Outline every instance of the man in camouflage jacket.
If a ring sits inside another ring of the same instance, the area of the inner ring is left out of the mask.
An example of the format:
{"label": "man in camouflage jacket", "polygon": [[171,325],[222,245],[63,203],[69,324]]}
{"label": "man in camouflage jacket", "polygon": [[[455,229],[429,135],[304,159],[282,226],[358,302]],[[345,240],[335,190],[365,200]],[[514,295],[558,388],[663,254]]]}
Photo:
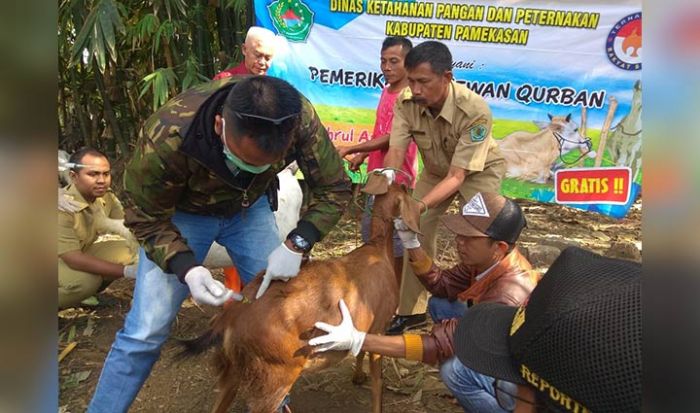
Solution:
{"label": "man in camouflage jacket", "polygon": [[[241,297],[227,289],[201,264],[214,240],[225,245],[245,283],[261,270],[266,270],[258,296],[262,295],[271,281],[296,277],[304,253],[327,234],[339,219],[351,196],[350,185],[336,151],[310,102],[288,83],[272,76],[230,77],[198,86],[175,97],[145,122],[136,148],[125,169],[125,222],[142,245],[132,307],[105,363],[88,412],[126,412],[133,401],[155,362],[181,304],[190,292],[197,302],[216,305]],[[297,226],[280,246],[272,209],[276,207],[276,174],[293,161],[297,162],[309,185],[312,197]]]}

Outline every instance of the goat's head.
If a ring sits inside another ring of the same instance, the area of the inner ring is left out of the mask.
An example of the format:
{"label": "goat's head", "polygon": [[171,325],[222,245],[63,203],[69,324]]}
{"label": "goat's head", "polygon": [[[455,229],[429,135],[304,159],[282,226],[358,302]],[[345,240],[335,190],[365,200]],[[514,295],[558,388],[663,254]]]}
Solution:
{"label": "goat's head", "polygon": [[372,215],[380,217],[389,220],[394,218],[401,217],[410,229],[416,233],[420,233],[419,226],[420,209],[418,203],[410,195],[405,185],[394,183],[390,185],[387,178],[380,173],[376,172],[369,175],[367,183],[362,191],[375,196],[375,200]]}

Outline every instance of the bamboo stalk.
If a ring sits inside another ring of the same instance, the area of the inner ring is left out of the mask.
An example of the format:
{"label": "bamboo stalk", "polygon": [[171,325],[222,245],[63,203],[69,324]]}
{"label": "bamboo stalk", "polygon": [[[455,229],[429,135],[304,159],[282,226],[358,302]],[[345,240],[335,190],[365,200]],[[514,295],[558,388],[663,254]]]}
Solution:
{"label": "bamboo stalk", "polygon": [[[163,41],[163,50],[167,68],[174,69],[175,65],[174,66],[173,56],[171,52],[171,46],[169,41],[164,36]],[[170,88],[171,97],[176,96],[178,92],[175,85],[171,85]]]}
{"label": "bamboo stalk", "polygon": [[59,136],[60,133],[69,129],[70,122],[68,118],[67,105],[66,87],[65,80],[63,76],[65,73],[65,67],[62,60],[59,55],[58,63],[59,69],[58,98],[58,104],[59,108],[58,117]]}
{"label": "bamboo stalk", "polygon": [[231,30],[231,23],[225,8],[222,2],[222,5],[216,9],[216,17],[218,24],[218,33],[220,50],[224,51],[229,60],[226,64],[222,65],[224,69],[229,62],[232,55],[234,47],[234,36]]}
{"label": "bamboo stalk", "polygon": [[211,36],[209,24],[206,14],[208,5],[208,0],[198,0],[198,7],[194,17],[196,36],[196,43],[198,51],[198,60],[202,67],[202,71],[204,76],[209,78],[213,77],[215,73],[211,48]]}
{"label": "bamboo stalk", "polygon": [[605,120],[602,128],[598,147],[594,166],[599,167],[601,166],[605,149],[607,143],[607,139],[611,124],[615,114],[618,104],[617,99],[613,96],[609,96],[610,103],[608,113]]}
{"label": "bamboo stalk", "polygon": [[[85,114],[81,100],[81,90],[78,85],[77,70],[78,65],[70,68],[70,75],[72,95],[73,108],[78,121],[83,142],[87,141],[91,138],[92,134],[88,118]],[[71,145],[76,143],[71,139]],[[88,93],[84,88],[82,90]]]}
{"label": "bamboo stalk", "polygon": [[104,115],[112,132],[112,136],[115,140],[120,149],[122,155],[126,156],[129,152],[128,143],[124,140],[109,96],[105,88],[104,80],[96,61],[93,61],[93,66],[95,79],[98,91],[103,101]]}

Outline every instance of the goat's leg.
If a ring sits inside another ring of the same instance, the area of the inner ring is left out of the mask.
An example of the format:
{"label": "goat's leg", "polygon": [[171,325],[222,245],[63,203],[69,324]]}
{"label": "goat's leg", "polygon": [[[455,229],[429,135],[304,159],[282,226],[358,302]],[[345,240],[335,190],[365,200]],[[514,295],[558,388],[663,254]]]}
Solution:
{"label": "goat's leg", "polygon": [[382,409],[382,393],[383,389],[382,370],[382,356],[378,354],[370,353],[370,368],[371,384],[372,406],[372,413],[381,413]]}
{"label": "goat's leg", "polygon": [[225,368],[227,369],[219,375],[218,386],[219,393],[212,409],[212,413],[226,413],[236,397],[240,382],[240,372],[236,372],[230,365]]}
{"label": "goat's leg", "polygon": [[292,387],[291,384],[287,386],[275,388],[270,387],[270,393],[253,396],[251,393],[251,398],[248,403],[248,411],[251,413],[276,413]]}
{"label": "goat's leg", "polygon": [[360,385],[367,381],[367,376],[363,370],[363,363],[366,352],[361,351],[356,357],[355,367],[352,378],[352,383],[356,385]]}
{"label": "goat's leg", "polygon": [[250,383],[250,387],[247,392],[248,406],[250,413],[275,413],[297,379],[302,370],[302,366],[296,367],[281,365],[266,365],[264,369],[257,369],[260,373],[254,381]]}

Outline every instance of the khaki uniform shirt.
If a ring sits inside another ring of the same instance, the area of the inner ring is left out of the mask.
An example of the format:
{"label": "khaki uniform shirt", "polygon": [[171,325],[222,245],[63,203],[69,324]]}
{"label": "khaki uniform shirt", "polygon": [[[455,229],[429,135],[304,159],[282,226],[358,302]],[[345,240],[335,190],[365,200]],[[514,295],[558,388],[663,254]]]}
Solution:
{"label": "khaki uniform shirt", "polygon": [[390,140],[390,146],[406,148],[412,139],[417,145],[422,157],[425,171],[432,175],[442,178],[446,176],[451,165],[474,173],[484,170],[494,163],[500,163],[504,161],[496,143],[491,136],[492,120],[491,111],[483,98],[463,85],[452,80],[449,93],[441,111],[437,117],[433,117],[428,108],[412,102],[410,88],[404,88],[394,108],[394,115]]}
{"label": "khaki uniform shirt", "polygon": [[110,191],[103,196],[95,200],[92,204],[88,203],[72,184],[67,187],[67,195],[80,204],[81,209],[74,213],[58,212],[58,256],[71,251],[85,251],[87,247],[94,243],[97,239],[99,235],[95,224],[95,218],[98,208],[103,210],[106,217],[117,219],[124,219],[124,211],[121,204],[114,194]]}

